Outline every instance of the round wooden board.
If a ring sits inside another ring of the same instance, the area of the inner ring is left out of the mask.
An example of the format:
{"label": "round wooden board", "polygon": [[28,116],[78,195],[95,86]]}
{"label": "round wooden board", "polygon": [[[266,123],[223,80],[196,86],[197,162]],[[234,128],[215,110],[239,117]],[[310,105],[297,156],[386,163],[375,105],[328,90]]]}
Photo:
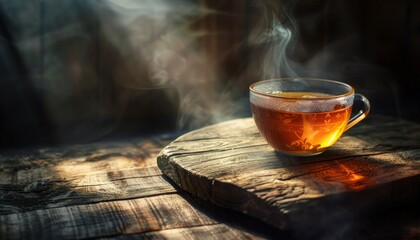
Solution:
{"label": "round wooden board", "polygon": [[[399,194],[389,195],[390,191],[401,188],[405,184],[419,184],[420,129],[418,125],[386,118],[372,117],[344,134],[334,147],[321,155],[303,158],[284,156],[272,150],[258,132],[252,118],[238,119],[202,128],[181,136],[162,150],[158,157],[158,167],[180,187],[194,195],[218,205],[248,214],[281,229],[286,229],[297,224],[308,227],[328,221],[354,221],[354,212],[363,211],[386,199],[390,201],[418,193],[417,187],[412,188],[414,192],[406,191],[407,196]],[[363,205],[354,204],[363,200]]]}

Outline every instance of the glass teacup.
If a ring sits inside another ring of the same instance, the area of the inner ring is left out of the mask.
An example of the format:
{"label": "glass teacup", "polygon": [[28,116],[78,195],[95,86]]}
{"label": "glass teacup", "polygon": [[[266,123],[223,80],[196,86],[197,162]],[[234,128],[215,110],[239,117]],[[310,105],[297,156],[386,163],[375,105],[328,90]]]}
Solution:
{"label": "glass teacup", "polygon": [[[282,79],[275,79],[256,82],[250,86],[250,100],[252,113],[256,124],[261,134],[272,148],[287,155],[304,156],[317,155],[329,149],[341,136],[344,132],[362,120],[368,115],[370,108],[369,101],[362,95],[354,93],[354,88],[347,84],[330,80],[302,78],[286,78]],[[362,101],[363,107],[354,117],[350,118],[354,101]]]}

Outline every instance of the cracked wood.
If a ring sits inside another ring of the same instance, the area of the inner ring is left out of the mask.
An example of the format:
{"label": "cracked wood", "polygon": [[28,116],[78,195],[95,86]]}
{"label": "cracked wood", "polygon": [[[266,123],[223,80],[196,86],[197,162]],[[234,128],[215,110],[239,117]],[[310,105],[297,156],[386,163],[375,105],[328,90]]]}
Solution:
{"label": "cracked wood", "polygon": [[209,206],[202,203],[198,208],[192,198],[179,192],[164,177],[156,165],[156,156],[168,140],[161,137],[125,142],[116,142],[67,146],[66,147],[4,152],[0,155],[0,239],[79,239],[104,237],[125,238],[169,238],[186,237],[199,239],[204,237],[221,238],[259,239],[258,235],[226,224],[207,215]]}
{"label": "cracked wood", "polygon": [[38,210],[0,216],[0,235],[2,239],[78,239],[103,237],[133,234],[140,234],[143,238],[154,237],[168,237],[175,238],[179,236],[188,236],[195,238],[212,236],[216,238],[223,236],[230,236],[243,239],[255,239],[259,237],[217,222],[194,208],[183,198],[175,194],[122,201],[101,202],[102,203]]}
{"label": "cracked wood", "polygon": [[[348,196],[340,200],[342,204],[337,209],[346,208],[350,216],[357,207],[346,201],[356,195],[360,201],[367,197],[372,205],[393,194],[399,188],[392,182],[401,181],[415,186],[407,189],[407,193],[415,197],[419,195],[418,187],[420,171],[420,125],[388,118],[372,116],[344,134],[334,147],[323,154],[315,157],[300,158],[284,156],[273,151],[260,135],[251,118],[234,120],[203,128],[181,136],[166,147],[158,157],[158,167],[180,187],[195,195],[218,205],[249,214],[281,229],[290,228],[291,223],[300,216],[307,216],[311,212],[328,211],[333,209],[330,199],[340,196]],[[380,190],[387,185],[386,191]],[[312,220],[316,221],[316,214]]]}

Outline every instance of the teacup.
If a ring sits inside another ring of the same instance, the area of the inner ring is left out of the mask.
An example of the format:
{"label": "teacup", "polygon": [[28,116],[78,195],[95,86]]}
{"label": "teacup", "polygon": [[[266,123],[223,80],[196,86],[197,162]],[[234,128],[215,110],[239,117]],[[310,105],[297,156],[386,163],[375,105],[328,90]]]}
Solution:
{"label": "teacup", "polygon": [[[370,107],[369,101],[362,95],[354,93],[354,88],[347,84],[336,81],[320,79],[300,78],[285,78],[283,79],[275,79],[256,82],[250,86],[250,100],[252,113],[256,124],[261,134],[272,148],[284,154],[298,156],[308,156],[320,154],[328,149],[340,138],[343,133],[366,117],[369,113]],[[362,108],[354,117],[350,118],[354,101],[360,101],[364,104]]]}

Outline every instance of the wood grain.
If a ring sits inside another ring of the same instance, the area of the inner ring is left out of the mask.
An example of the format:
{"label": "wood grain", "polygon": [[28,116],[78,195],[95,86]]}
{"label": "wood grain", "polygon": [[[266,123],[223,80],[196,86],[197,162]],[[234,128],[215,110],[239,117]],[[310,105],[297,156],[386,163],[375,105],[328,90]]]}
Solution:
{"label": "wood grain", "polygon": [[[149,235],[173,237],[200,234],[195,232],[215,229],[223,233],[223,231],[229,236],[252,236],[251,234],[243,233],[231,227],[224,225],[220,226],[215,220],[208,217],[201,212],[192,207],[187,201],[178,195],[172,193],[171,195],[157,196],[153,197],[121,201],[104,202],[96,204],[81,205],[32,211],[21,213],[5,215],[0,216],[0,238],[5,239],[57,239],[61,238],[72,239],[79,239],[97,237],[102,237],[129,234],[157,232]],[[210,233],[214,235],[220,234],[217,232]],[[192,227],[203,227],[198,229]],[[192,230],[184,230],[188,228]]]}
{"label": "wood grain", "polygon": [[12,153],[7,153],[0,155],[0,214],[14,213],[33,210],[106,201],[158,195],[177,192],[166,180],[162,178],[161,173],[156,166],[156,156],[167,141],[152,138],[128,142],[81,145],[52,149],[41,149],[32,151]]}
{"label": "wood grain", "polygon": [[69,146],[65,147],[3,152],[0,156],[0,239],[61,239],[112,238],[173,238],[198,238],[229,239],[233,238],[256,239],[261,237],[238,227],[234,224],[225,224],[222,218],[208,212],[217,212],[214,207],[195,202],[190,196],[179,192],[162,175],[156,164],[156,156],[165,144],[174,138],[166,136],[145,139]]}
{"label": "wood grain", "polygon": [[[394,181],[406,180],[414,186],[405,190],[415,198],[420,195],[418,188],[420,169],[420,126],[412,123],[371,116],[371,119],[361,124],[345,134],[332,149],[319,156],[304,158],[289,157],[277,153],[268,146],[259,134],[252,119],[239,119],[203,128],[181,136],[165,148],[158,157],[158,164],[163,172],[182,188],[195,195],[218,205],[230,208],[256,217],[278,228],[287,229],[297,216],[302,216],[302,212],[307,216],[317,208],[323,209],[324,215],[333,209],[330,199],[334,199],[338,196],[346,196],[341,203],[357,195],[360,199],[371,194],[369,201],[370,206],[384,198],[389,198],[399,187],[395,186],[387,192],[376,190],[383,185],[391,186]],[[346,205],[335,204],[337,209],[348,208],[347,215],[358,208],[353,202]],[[305,209],[312,202],[320,203]],[[312,221],[316,220],[318,215],[312,215]],[[335,216],[340,219],[347,216]],[[305,224],[310,224],[309,219]]]}

